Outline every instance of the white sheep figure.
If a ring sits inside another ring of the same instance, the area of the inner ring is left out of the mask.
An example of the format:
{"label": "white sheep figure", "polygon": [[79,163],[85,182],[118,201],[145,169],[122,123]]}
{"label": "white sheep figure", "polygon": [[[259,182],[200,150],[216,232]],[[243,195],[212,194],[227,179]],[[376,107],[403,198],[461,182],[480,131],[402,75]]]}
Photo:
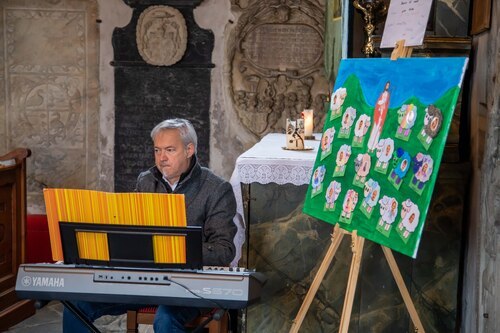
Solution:
{"label": "white sheep figure", "polygon": [[328,188],[325,195],[326,201],[325,207],[329,209],[333,209],[336,201],[341,191],[341,183],[340,183],[336,181],[332,181],[328,187]]}
{"label": "white sheep figure", "polygon": [[336,90],[332,96],[330,105],[330,109],[331,109],[333,113],[337,113],[340,109],[343,104],[345,99],[347,95],[347,91],[345,87],[341,87]]}
{"label": "white sheep figure", "polygon": [[351,153],[351,146],[345,144],[340,147],[340,148],[337,154],[336,161],[335,173],[343,173],[345,170],[346,165],[350,157]]}
{"label": "white sheep figure", "polygon": [[356,174],[355,179],[360,182],[363,183],[365,182],[365,179],[368,174],[370,170],[371,164],[371,159],[370,155],[365,153],[366,154],[358,154],[354,162],[355,162],[354,169],[355,167]]}
{"label": "white sheep figure", "polygon": [[371,124],[371,119],[368,115],[364,114],[362,114],[358,119],[355,126],[354,133],[355,135],[354,140],[359,143],[366,134]]}
{"label": "white sheep figure", "polygon": [[348,135],[351,127],[353,124],[356,117],[356,113],[357,113],[356,109],[352,107],[348,107],[344,113],[342,119],[340,133],[344,135]]}
{"label": "white sheep figure", "polygon": [[391,138],[387,138],[385,139],[381,139],[378,143],[376,149],[376,154],[377,158],[376,167],[383,169],[387,168],[388,164],[391,159],[394,152],[394,142]]}
{"label": "white sheep figure", "polygon": [[326,129],[323,134],[323,136],[321,140],[321,148],[323,153],[327,152],[331,150],[331,146],[334,138],[335,132],[335,128],[333,127]]}
{"label": "white sheep figure", "polygon": [[384,227],[385,230],[389,230],[390,227],[395,220],[397,215],[398,207],[398,203],[395,198],[389,197],[384,195],[380,201],[379,199],[380,209],[380,214],[381,216],[379,220],[379,225]]}
{"label": "white sheep figure", "polygon": [[403,231],[403,237],[408,239],[410,233],[414,232],[419,222],[419,217],[420,213],[417,205],[413,203],[410,199],[408,199],[402,203],[401,217],[402,219],[399,225],[399,229]]}

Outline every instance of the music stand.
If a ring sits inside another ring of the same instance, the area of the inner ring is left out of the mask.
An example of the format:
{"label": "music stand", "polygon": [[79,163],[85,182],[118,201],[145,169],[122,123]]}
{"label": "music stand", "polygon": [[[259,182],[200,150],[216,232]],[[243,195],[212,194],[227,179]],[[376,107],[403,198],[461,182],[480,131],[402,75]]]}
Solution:
{"label": "music stand", "polygon": [[[202,228],[198,226],[174,227],[119,225],[87,223],[59,222],[64,261],[65,264],[141,268],[177,268],[199,270],[203,269],[202,254]],[[154,247],[154,237],[180,237],[185,239],[185,260],[168,262],[159,262],[156,258]],[[107,260],[100,260],[81,256],[79,249],[82,245],[78,243],[78,233],[97,233],[106,237],[107,249],[100,249],[108,252]]]}

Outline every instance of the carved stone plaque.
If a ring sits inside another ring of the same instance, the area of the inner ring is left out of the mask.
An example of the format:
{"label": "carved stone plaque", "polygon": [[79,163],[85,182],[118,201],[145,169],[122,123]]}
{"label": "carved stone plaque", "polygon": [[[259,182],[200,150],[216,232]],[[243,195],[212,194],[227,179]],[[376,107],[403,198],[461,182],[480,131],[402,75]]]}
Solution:
{"label": "carved stone plaque", "polygon": [[234,107],[242,123],[256,136],[261,137],[270,132],[284,131],[287,118],[294,120],[300,118],[304,109],[315,109],[314,129],[320,130],[325,116],[324,105],[329,93],[328,82],[324,76],[323,63],[324,16],[325,8],[324,3],[285,1],[268,2],[258,1],[249,1],[247,6],[242,6],[240,2],[233,2],[233,9],[242,9],[242,13],[228,40],[228,59],[231,65],[228,76]]}
{"label": "carved stone plaque", "polygon": [[136,39],[138,50],[143,60],[152,65],[165,66],[169,66],[178,62],[185,53],[187,44],[187,29],[185,20],[181,13],[175,8],[168,6],[151,6],[142,12],[137,23],[136,35]]}
{"label": "carved stone plaque", "polygon": [[249,32],[243,41],[243,52],[245,56],[254,66],[269,69],[300,69],[312,67],[320,60],[323,50],[323,43],[321,34],[312,27],[304,24],[262,24]]}

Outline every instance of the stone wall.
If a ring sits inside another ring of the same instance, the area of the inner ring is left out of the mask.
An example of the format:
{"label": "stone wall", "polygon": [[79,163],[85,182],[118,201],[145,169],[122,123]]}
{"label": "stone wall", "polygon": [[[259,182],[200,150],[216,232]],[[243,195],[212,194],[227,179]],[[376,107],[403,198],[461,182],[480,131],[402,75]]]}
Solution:
{"label": "stone wall", "polygon": [[0,57],[0,154],[17,147],[26,147],[32,149],[32,155],[28,160],[28,202],[30,211],[43,210],[42,188],[46,186],[57,187],[98,188],[102,163],[100,151],[99,84],[98,58],[99,54],[97,12],[97,1],[54,1],[34,0],[27,6],[25,2],[7,0],[1,2],[0,42],[4,51]]}
{"label": "stone wall", "polygon": [[[42,187],[82,188],[114,191],[116,184],[116,146],[120,160],[127,152],[127,146],[117,146],[115,138],[128,134],[121,128],[115,133],[116,119],[130,119],[126,112],[140,113],[115,92],[141,76],[125,76],[123,64],[136,55],[142,63],[136,44],[117,52],[118,41],[112,41],[114,31],[134,30],[137,19],[133,14],[136,3],[120,0],[35,0],[28,5],[24,2],[9,0],[0,3],[4,16],[0,27],[6,48],[6,58],[1,58],[0,90],[0,154],[22,145],[33,150],[28,166],[28,213],[44,212]],[[206,120],[198,125],[200,131],[208,135],[203,141],[206,154],[203,159],[218,174],[227,179],[231,176],[236,158],[269,132],[283,131],[285,117],[297,118],[304,108],[315,108],[315,128],[318,132],[322,126],[323,106],[329,92],[328,83],[323,76],[324,0],[301,2],[299,6],[290,2],[268,1],[241,1],[195,0],[192,23],[213,33],[212,68],[207,71],[207,84],[201,89],[210,95],[202,99],[187,94],[183,96],[194,111],[195,120],[198,109],[206,109]],[[164,111],[168,104],[151,101],[162,112],[148,107],[154,113],[142,124],[138,159],[144,162],[130,171],[125,184],[118,190],[129,190],[137,172],[153,161],[148,158],[149,131],[153,123],[170,115]],[[254,38],[275,38],[276,46],[268,48],[265,41],[255,44]],[[168,1],[143,1],[137,15],[147,7]],[[161,71],[178,65],[152,65],[163,79]],[[191,117],[183,111],[172,115]],[[306,63],[300,61],[307,52]],[[119,104],[122,111],[114,109]],[[138,70],[137,66],[126,70]]]}

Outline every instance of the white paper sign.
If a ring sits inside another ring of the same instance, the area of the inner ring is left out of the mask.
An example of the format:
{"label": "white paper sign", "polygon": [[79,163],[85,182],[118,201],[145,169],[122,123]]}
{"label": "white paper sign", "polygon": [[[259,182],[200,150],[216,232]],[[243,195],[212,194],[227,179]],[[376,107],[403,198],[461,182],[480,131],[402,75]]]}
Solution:
{"label": "white paper sign", "polygon": [[432,3],[432,0],[392,0],[390,3],[387,17],[381,42],[381,48],[394,48],[399,40],[405,40],[405,46],[415,46],[422,45]]}

